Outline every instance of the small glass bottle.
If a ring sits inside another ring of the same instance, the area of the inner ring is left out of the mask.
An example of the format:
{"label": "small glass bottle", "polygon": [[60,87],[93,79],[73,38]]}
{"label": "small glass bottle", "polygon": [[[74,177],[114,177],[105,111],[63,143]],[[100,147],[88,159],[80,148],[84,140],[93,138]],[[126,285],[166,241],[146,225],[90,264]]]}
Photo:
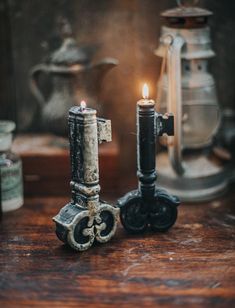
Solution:
{"label": "small glass bottle", "polygon": [[0,169],[1,201],[0,199],[2,212],[6,212],[17,209],[23,205],[23,194],[22,171],[22,163],[20,158],[16,154],[12,153],[10,149],[12,144],[12,133],[15,128],[15,123],[11,121],[0,121]]}

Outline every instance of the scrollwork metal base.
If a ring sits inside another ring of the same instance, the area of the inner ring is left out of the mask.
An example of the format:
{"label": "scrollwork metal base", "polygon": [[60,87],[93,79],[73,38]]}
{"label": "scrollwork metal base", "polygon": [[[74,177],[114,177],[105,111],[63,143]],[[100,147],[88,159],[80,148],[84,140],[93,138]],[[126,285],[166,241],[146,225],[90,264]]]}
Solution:
{"label": "scrollwork metal base", "polygon": [[100,201],[99,207],[92,211],[78,206],[77,204],[69,203],[61,209],[57,216],[53,218],[56,224],[56,233],[59,239],[70,246],[75,250],[82,251],[87,249],[96,241],[102,243],[108,242],[115,233],[117,225],[117,220],[119,209],[112,206],[102,201]]}
{"label": "scrollwork metal base", "polygon": [[120,218],[123,225],[126,230],[131,233],[141,233],[146,230],[149,225],[153,231],[161,232],[166,231],[174,224],[177,218],[177,207],[180,203],[179,199],[175,196],[170,196],[165,190],[161,189],[156,189],[155,194],[153,199],[144,200],[139,190],[134,190],[128,193],[123,197],[119,199],[117,204],[120,209]]}

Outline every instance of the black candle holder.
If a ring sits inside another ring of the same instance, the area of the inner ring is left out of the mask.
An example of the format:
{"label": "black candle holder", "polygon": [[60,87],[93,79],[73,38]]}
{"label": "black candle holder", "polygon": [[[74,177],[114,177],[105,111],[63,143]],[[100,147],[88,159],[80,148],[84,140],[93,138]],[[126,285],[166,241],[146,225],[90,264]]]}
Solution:
{"label": "black candle holder", "polygon": [[56,224],[56,233],[59,239],[69,245],[74,249],[80,251],[88,249],[92,245],[95,240],[102,243],[109,241],[114,234],[116,229],[119,209],[105,202],[100,200],[99,195],[100,190],[99,179],[98,156],[98,143],[111,141],[111,120],[96,118],[96,110],[89,108],[84,108],[76,106],[70,109],[69,114],[69,128],[70,150],[70,155],[72,171],[72,179],[70,183],[72,194],[72,198],[70,202],[62,208],[58,214],[53,219]]}
{"label": "black candle holder", "polygon": [[128,232],[135,233],[141,233],[149,226],[155,231],[166,231],[174,224],[177,218],[177,207],[180,203],[179,199],[175,196],[170,195],[164,190],[156,187],[155,183],[157,178],[157,174],[155,166],[156,154],[156,137],[164,134],[165,133],[170,136],[174,136],[174,118],[172,114],[163,115],[156,112],[154,108],[155,104],[154,100],[143,99],[137,102],[137,157],[138,169],[137,174],[139,181],[139,186],[137,190],[131,191],[119,200],[117,204],[120,209],[120,218],[124,227]]}

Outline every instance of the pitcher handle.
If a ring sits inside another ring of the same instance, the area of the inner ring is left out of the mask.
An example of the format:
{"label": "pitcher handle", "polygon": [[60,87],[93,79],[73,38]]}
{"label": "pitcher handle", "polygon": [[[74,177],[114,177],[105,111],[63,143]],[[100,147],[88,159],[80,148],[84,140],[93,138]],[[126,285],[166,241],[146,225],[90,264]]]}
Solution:
{"label": "pitcher handle", "polygon": [[30,89],[32,93],[35,97],[41,108],[42,107],[45,105],[46,101],[46,100],[43,94],[39,88],[38,83],[38,79],[40,74],[44,72],[47,72],[47,66],[43,64],[38,64],[31,69],[29,77],[29,83]]}
{"label": "pitcher handle", "polygon": [[185,171],[183,164],[182,153],[182,102],[181,79],[181,50],[184,43],[184,39],[179,36],[165,35],[167,36],[163,39],[164,43],[169,45],[168,52],[167,60],[168,82],[168,88],[167,107],[168,113],[173,113],[175,117],[174,126],[174,136],[167,138],[172,138],[168,146],[168,153],[169,159],[174,170],[178,175],[183,175]]}

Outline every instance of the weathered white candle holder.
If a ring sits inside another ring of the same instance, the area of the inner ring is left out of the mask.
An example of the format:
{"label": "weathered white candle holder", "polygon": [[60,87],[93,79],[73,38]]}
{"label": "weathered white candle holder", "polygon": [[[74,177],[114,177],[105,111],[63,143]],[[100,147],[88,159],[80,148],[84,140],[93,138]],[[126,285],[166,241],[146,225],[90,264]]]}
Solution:
{"label": "weathered white candle holder", "polygon": [[62,208],[58,214],[53,219],[56,224],[56,233],[59,239],[78,251],[86,250],[92,245],[95,240],[100,243],[104,243],[110,240],[116,231],[117,219],[119,213],[119,209],[100,200],[99,195],[100,190],[99,179],[98,152],[98,143],[107,142],[111,141],[111,120],[100,119],[96,117],[96,110],[88,108],[81,103],[81,106],[75,106],[70,109],[69,114],[69,129],[70,151],[72,178],[70,184],[72,192],[72,197],[70,202]]}

